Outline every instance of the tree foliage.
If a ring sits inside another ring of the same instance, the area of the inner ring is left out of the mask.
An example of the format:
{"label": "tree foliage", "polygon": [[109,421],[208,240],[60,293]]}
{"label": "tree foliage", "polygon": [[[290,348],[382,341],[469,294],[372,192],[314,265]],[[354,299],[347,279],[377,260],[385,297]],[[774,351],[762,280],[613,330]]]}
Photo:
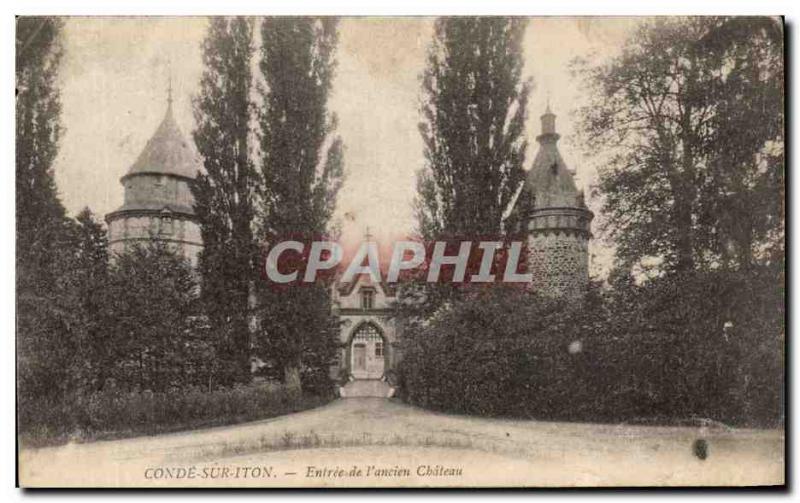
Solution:
{"label": "tree foliage", "polygon": [[739,425],[777,426],[783,420],[784,335],[782,273],[777,269],[760,267],[747,273],[726,271],[698,272],[667,276],[639,286],[631,283],[613,290],[592,289],[581,302],[565,303],[504,287],[476,290],[441,311],[425,325],[418,325],[405,335],[400,373],[403,397],[410,403],[447,412],[554,420],[664,424],[695,424],[704,419]]}
{"label": "tree foliage", "polygon": [[[531,84],[521,80],[523,65],[522,42],[526,26],[525,20],[510,18],[459,18],[438,18],[422,78],[422,93],[420,133],[424,144],[425,166],[417,173],[417,194],[414,202],[419,236],[428,241],[451,240],[448,253],[454,253],[463,239],[502,240],[509,227],[516,227],[507,211],[524,181],[525,127],[527,102]],[[424,322],[441,308],[459,296],[459,288],[451,283],[429,284],[423,279],[426,272],[422,266],[417,277],[409,277],[398,290],[398,301],[395,305],[398,323],[410,326]]]}
{"label": "tree foliage", "polygon": [[497,17],[491,18],[455,17],[438,19],[422,79],[422,97],[420,133],[424,142],[426,165],[418,174],[416,208],[419,233],[427,239],[448,235],[500,235],[505,214],[524,177],[524,156],[527,144],[524,137],[527,101],[530,85],[520,80],[523,66],[522,41],[525,29],[525,20]]}
{"label": "tree foliage", "polygon": [[113,362],[109,356],[113,351],[113,345],[108,328],[108,322],[116,313],[106,311],[106,306],[108,299],[106,289],[108,278],[109,259],[107,233],[102,224],[98,222],[88,206],[79,213],[72,228],[74,234],[73,263],[69,270],[62,271],[62,276],[69,278],[69,290],[75,297],[74,302],[76,309],[72,312],[76,317],[76,326],[82,327],[76,361],[80,363],[77,367],[76,384],[80,391],[86,391],[102,388]]}
{"label": "tree foliage", "polygon": [[205,172],[199,175],[192,188],[195,199],[195,210],[200,223],[204,247],[198,260],[202,279],[202,290],[206,312],[215,331],[224,335],[220,340],[219,356],[229,363],[232,378],[243,379],[247,376],[250,342],[248,321],[251,283],[255,280],[257,255],[252,226],[256,211],[255,199],[260,181],[253,162],[251,113],[253,108],[251,61],[254,52],[252,19],[215,17],[211,19],[203,47],[203,61],[205,68],[201,81],[201,89],[194,102],[196,126],[193,136],[202,158]]}
{"label": "tree foliage", "polygon": [[57,19],[44,17],[17,17],[16,24],[16,254],[18,388],[25,401],[45,397],[60,400],[73,383],[72,370],[79,335],[73,294],[69,290],[69,281],[64,281],[64,272],[73,269],[74,236],[64,208],[58,196],[52,172],[53,163],[58,152],[61,124],[61,105],[57,84],[59,64],[62,55],[61,38],[62,25]]}
{"label": "tree foliage", "polygon": [[580,110],[582,131],[588,151],[610,153],[607,165],[600,169],[599,195],[603,198],[608,231],[617,246],[619,260],[630,267],[648,256],[663,259],[664,270],[680,271],[721,266],[748,268],[756,261],[775,260],[775,254],[763,254],[763,248],[778,249],[782,246],[783,152],[783,96],[782,31],[779,23],[769,18],[661,18],[644,24],[628,39],[620,55],[606,65],[578,67],[585,80],[590,103]]}
{"label": "tree foliage", "polygon": [[197,279],[188,260],[163,242],[155,241],[145,245],[135,247],[116,257],[111,266],[103,291],[105,299],[102,306],[105,313],[105,340],[102,345],[106,351],[99,363],[110,371],[110,376],[122,389],[160,391],[192,384],[207,384],[215,366],[214,344],[200,316]]}
{"label": "tree foliage", "polygon": [[62,129],[60,116],[61,104],[57,82],[59,65],[63,52],[61,44],[62,23],[55,18],[43,17],[17,17],[16,28],[16,183],[17,251],[30,258],[29,253],[43,251],[48,246],[40,240],[53,239],[53,234],[44,231],[53,225],[62,226],[66,213],[59,199],[52,172],[53,163],[58,152],[58,145]]}
{"label": "tree foliage", "polygon": [[327,108],[335,67],[334,53],[337,41],[336,20],[332,18],[265,18],[261,25],[262,46],[258,65],[265,83],[261,90],[263,104],[259,116],[264,203],[263,234],[274,236],[322,234],[326,232],[343,179],[343,148],[341,138],[335,134],[336,118]]}
{"label": "tree foliage", "polygon": [[31,410],[41,410],[41,404],[58,409],[77,395],[97,385],[99,375],[102,371],[101,356],[108,348],[104,291],[108,262],[105,230],[87,207],[74,219],[69,218],[58,196],[52,172],[61,130],[58,70],[61,57],[61,21],[51,18],[17,17],[16,89],[16,191],[17,245],[16,262],[17,292],[16,304],[17,344],[17,382],[19,394],[21,422],[32,420]]}
{"label": "tree foliage", "polygon": [[[261,24],[262,47],[260,52],[259,67],[263,81],[261,95],[263,104],[258,114],[262,178],[262,213],[259,220],[260,236],[265,245],[290,236],[306,240],[323,235],[328,231],[338,192],[343,182],[343,148],[341,139],[335,134],[336,118],[327,108],[335,67],[334,53],[337,41],[336,20],[331,18],[280,18],[264,18]],[[331,302],[329,284],[316,284],[278,291],[263,287],[259,294],[260,324],[259,344],[265,355],[286,370],[289,379],[300,377],[306,389],[329,387],[328,371],[335,349],[336,323],[330,311]]]}

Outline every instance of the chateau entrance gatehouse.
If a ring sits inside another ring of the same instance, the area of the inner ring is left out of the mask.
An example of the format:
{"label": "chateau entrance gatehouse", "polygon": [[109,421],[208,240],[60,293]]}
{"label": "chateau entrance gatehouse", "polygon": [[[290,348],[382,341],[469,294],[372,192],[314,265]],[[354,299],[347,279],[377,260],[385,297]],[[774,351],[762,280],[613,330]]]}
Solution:
{"label": "chateau entrance gatehouse", "polygon": [[386,366],[386,352],[387,350],[384,338],[379,329],[373,323],[364,323],[357,328],[351,340],[350,355],[350,362],[351,375],[357,379],[378,379],[383,376]]}

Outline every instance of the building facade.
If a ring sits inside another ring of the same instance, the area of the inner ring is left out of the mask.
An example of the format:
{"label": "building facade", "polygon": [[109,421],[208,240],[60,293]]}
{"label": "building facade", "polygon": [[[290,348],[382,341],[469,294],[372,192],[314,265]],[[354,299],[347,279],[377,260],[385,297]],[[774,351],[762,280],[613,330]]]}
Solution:
{"label": "building facade", "polygon": [[194,211],[194,199],[189,186],[198,174],[201,165],[192,143],[186,140],[174,119],[170,91],[165,117],[136,160],[120,180],[124,188],[124,203],[120,208],[106,216],[110,251],[114,254],[123,253],[132,246],[158,240],[181,252],[195,265],[203,244],[199,226]]}
{"label": "building facade", "polygon": [[361,274],[349,283],[338,283],[333,290],[333,310],[341,320],[338,343],[337,361],[330,371],[334,379],[386,379],[397,365],[400,357],[398,338],[395,323],[391,316],[391,305],[395,298],[395,292],[388,285],[374,281],[369,275]]}
{"label": "building facade", "polygon": [[589,282],[589,245],[593,215],[586,205],[583,192],[577,189],[573,174],[567,167],[556,145],[560,137],[556,131],[555,122],[556,117],[548,107],[541,117],[541,133],[536,139],[540,146],[517,202],[522,229],[527,236],[528,252],[528,267],[533,276],[531,288],[551,297],[579,297],[585,292]]}

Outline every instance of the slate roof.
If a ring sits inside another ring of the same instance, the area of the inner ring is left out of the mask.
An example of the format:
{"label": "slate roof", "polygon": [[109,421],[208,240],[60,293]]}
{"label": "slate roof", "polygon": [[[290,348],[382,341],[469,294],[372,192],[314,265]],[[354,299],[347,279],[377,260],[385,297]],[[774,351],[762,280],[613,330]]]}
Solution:
{"label": "slate roof", "polygon": [[196,177],[201,165],[193,145],[185,139],[173,116],[171,99],[164,118],[159,126],[125,176],[147,173],[172,175],[192,179]]}
{"label": "slate roof", "polygon": [[340,295],[346,297],[351,295],[357,285],[362,284],[362,286],[373,287],[380,287],[385,295],[388,297],[394,297],[396,294],[396,284],[390,284],[383,280],[379,282],[374,282],[369,274],[363,273],[355,276],[351,282],[341,282],[339,276],[336,281],[336,287]]}
{"label": "slate roof", "polygon": [[[552,207],[577,207],[579,193],[572,174],[567,167],[557,147],[559,137],[554,128],[555,115],[548,109],[542,117],[543,133],[536,138],[540,146],[531,168],[526,177],[525,188],[534,198],[535,208]],[[551,131],[546,125],[549,118]]]}

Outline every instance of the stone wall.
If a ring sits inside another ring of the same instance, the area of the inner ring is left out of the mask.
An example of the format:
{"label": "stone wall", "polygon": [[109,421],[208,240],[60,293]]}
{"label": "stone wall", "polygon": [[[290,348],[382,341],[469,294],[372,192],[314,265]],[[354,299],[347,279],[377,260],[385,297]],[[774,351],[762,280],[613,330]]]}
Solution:
{"label": "stone wall", "polygon": [[532,288],[549,296],[561,296],[574,297],[579,296],[586,291],[589,279],[588,264],[588,239],[586,235],[578,232],[563,230],[555,230],[533,233],[528,240],[528,261],[529,271],[533,274]]}
{"label": "stone wall", "polygon": [[128,247],[136,243],[145,243],[150,240],[157,239],[165,241],[189,259],[193,266],[197,265],[198,254],[203,249],[200,228],[197,222],[173,215],[167,218],[160,215],[140,215],[138,216],[121,216],[109,222],[109,246],[112,253],[119,254],[124,253]]}
{"label": "stone wall", "polygon": [[173,176],[154,174],[130,176],[124,180],[125,194],[125,206],[152,205],[174,205],[179,207],[192,208],[194,200],[187,180]]}

